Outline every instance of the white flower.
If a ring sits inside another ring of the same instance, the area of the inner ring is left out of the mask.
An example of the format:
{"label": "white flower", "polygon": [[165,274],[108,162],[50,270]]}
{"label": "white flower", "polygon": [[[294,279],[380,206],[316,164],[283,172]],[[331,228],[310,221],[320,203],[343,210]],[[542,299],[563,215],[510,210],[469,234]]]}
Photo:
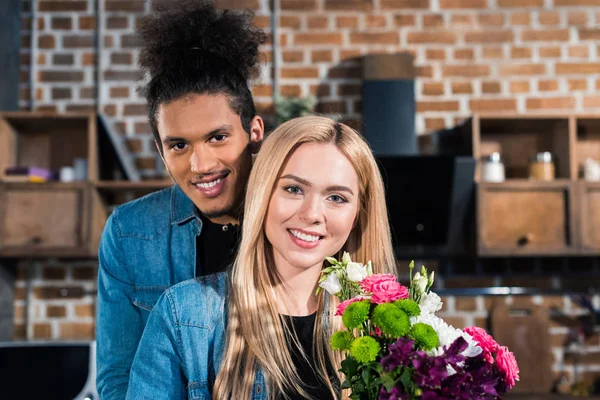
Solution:
{"label": "white flower", "polygon": [[420,299],[419,304],[420,306],[430,313],[434,313],[438,311],[442,308],[442,302],[440,297],[434,292],[427,293],[423,293]]}
{"label": "white flower", "polygon": [[415,289],[416,293],[420,295],[421,294],[426,290],[428,282],[428,279],[426,275],[424,276],[418,272],[414,275],[412,284]]}
{"label": "white flower", "polygon": [[367,267],[359,263],[355,262],[349,262],[346,269],[346,272],[349,280],[353,282],[359,282],[364,279],[367,275]]}
{"label": "white flower", "polygon": [[332,295],[335,295],[339,293],[342,289],[341,285],[336,273],[330,273],[324,281],[319,284],[319,286],[326,290],[326,291]]}
{"label": "white flower", "polygon": [[437,356],[444,354],[444,346],[449,347],[457,338],[462,336],[467,342],[468,346],[461,354],[467,357],[473,357],[481,353],[482,349],[477,344],[470,335],[449,325],[442,319],[432,314],[425,311],[423,307],[421,307],[422,312],[420,316],[410,318],[411,325],[420,322],[430,325],[435,330],[438,335],[439,341],[439,347],[426,352],[430,355]]}
{"label": "white flower", "polygon": [[348,252],[344,252],[343,255],[342,259],[342,263],[343,265],[347,265],[350,261],[351,262],[350,254]]}

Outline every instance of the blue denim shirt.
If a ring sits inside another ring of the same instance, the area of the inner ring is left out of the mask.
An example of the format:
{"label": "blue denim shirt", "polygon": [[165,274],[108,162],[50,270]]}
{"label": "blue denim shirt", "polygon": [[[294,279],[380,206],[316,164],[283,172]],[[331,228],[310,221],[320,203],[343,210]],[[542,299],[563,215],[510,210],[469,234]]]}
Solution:
{"label": "blue denim shirt", "polygon": [[[225,272],[213,275],[186,281],[166,290],[159,300],[151,313],[132,366],[127,399],[211,399],[212,388],[219,370],[225,346],[225,339],[227,320],[227,296],[228,280]],[[251,399],[256,400],[267,399],[263,375],[259,370],[254,381]]]}
{"label": "blue denim shirt", "polygon": [[123,399],[126,395],[131,365],[150,312],[160,295],[170,286],[195,277],[196,255],[196,237],[201,233],[202,223],[196,214],[194,204],[178,187],[174,186],[117,207],[107,221],[101,240],[99,251],[98,293],[96,334],[97,346],[97,387],[102,400]]}

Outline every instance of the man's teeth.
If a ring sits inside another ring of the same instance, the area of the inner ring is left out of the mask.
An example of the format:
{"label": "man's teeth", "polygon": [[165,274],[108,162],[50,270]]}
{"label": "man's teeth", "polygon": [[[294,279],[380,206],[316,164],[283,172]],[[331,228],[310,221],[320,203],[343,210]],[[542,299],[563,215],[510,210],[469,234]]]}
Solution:
{"label": "man's teeth", "polygon": [[216,180],[208,183],[197,183],[196,185],[202,188],[206,189],[214,187],[214,186],[219,183],[224,179],[220,178]]}
{"label": "man's teeth", "polygon": [[296,237],[304,241],[311,242],[315,242],[319,240],[320,238],[319,236],[315,236],[302,233],[294,230],[290,230],[291,233]]}

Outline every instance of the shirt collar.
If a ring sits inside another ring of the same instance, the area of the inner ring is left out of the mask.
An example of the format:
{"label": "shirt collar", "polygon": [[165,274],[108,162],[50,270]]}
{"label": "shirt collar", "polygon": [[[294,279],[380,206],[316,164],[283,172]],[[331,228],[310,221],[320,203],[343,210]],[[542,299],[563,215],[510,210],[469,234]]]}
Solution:
{"label": "shirt collar", "polygon": [[197,217],[195,210],[195,206],[191,199],[184,193],[178,185],[175,185],[172,190],[171,203],[171,224],[180,224],[188,221]]}

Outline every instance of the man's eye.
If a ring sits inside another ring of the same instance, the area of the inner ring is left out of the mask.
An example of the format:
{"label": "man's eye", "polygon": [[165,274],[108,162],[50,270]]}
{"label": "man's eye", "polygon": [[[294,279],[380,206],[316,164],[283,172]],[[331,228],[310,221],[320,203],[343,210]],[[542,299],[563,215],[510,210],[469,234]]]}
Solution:
{"label": "man's eye", "polygon": [[301,190],[299,187],[295,186],[288,186],[283,189],[289,193],[294,194],[301,194]]}
{"label": "man's eye", "polygon": [[226,137],[226,135],[222,134],[216,134],[218,135],[214,135],[211,139],[211,141],[215,142],[219,142],[224,140]]}
{"label": "man's eye", "polygon": [[182,142],[178,142],[180,143],[176,143],[172,145],[171,144],[171,149],[178,150],[184,150],[186,146],[186,144]]}

